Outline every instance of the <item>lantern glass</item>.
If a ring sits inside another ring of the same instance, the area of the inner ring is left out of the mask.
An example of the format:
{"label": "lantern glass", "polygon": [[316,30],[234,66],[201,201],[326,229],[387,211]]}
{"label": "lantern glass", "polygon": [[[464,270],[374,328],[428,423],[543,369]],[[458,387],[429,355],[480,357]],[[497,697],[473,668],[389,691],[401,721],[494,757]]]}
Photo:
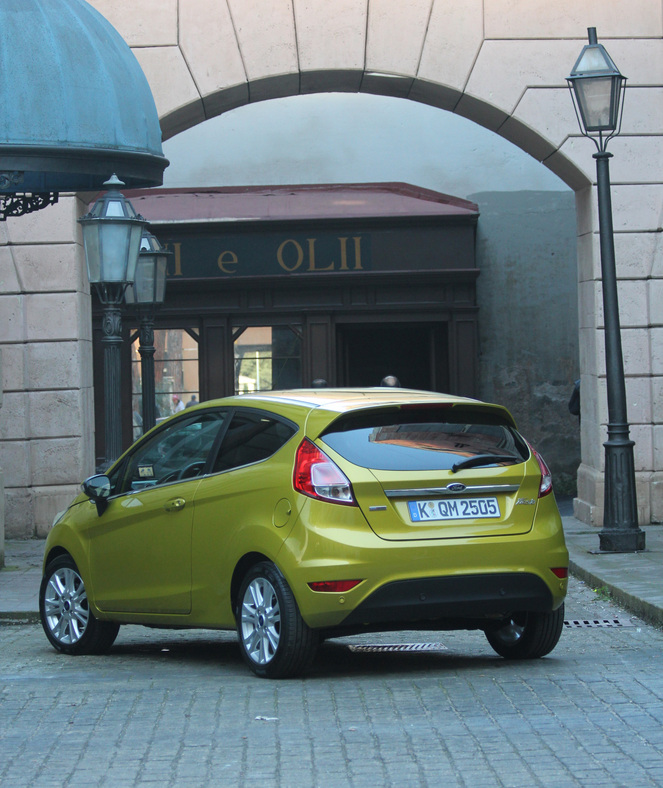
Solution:
{"label": "lantern glass", "polygon": [[587,131],[613,131],[618,127],[621,88],[620,79],[609,76],[579,79],[575,81],[574,87],[583,125]]}
{"label": "lantern glass", "polygon": [[136,269],[136,275],[133,287],[133,302],[140,304],[150,304],[154,302],[154,280],[155,276],[154,267],[154,260],[152,255],[145,255],[141,254]]}
{"label": "lantern glass", "polygon": [[586,45],[583,49],[573,69],[573,73],[578,75],[597,74],[602,72],[609,73],[617,71],[614,63],[603,46],[597,43]]}
{"label": "lantern glass", "polygon": [[165,294],[167,270],[167,255],[160,255],[157,259],[155,290],[155,303],[163,303],[165,299]]}
{"label": "lantern glass", "polygon": [[620,125],[620,119],[623,102],[623,88],[626,81],[603,46],[597,42],[596,28],[588,28],[589,44],[584,47],[570,75],[567,79],[575,100],[582,132],[587,135],[596,131],[601,135],[605,132],[616,133]]}
{"label": "lantern glass", "polygon": [[123,204],[124,200],[114,199],[109,196],[105,211],[105,216],[111,218],[124,218],[127,214]]}
{"label": "lantern glass", "polygon": [[130,265],[135,271],[135,263],[131,266],[131,252],[136,259],[139,251],[136,242],[132,244],[133,228],[122,223],[105,223],[97,222],[100,251],[100,265],[99,282],[126,282],[132,280]]}
{"label": "lantern glass", "polygon": [[90,283],[97,283],[101,281],[101,262],[100,241],[98,229],[98,223],[82,224],[82,230],[85,256],[88,272],[88,278]]}
{"label": "lantern glass", "polygon": [[131,232],[127,242],[127,277],[125,281],[130,282],[134,280],[136,268],[138,260],[141,240],[141,236],[144,225],[143,221],[140,224],[134,221],[131,225]]}
{"label": "lantern glass", "polygon": [[164,249],[156,237],[147,231],[143,231],[133,287],[129,287],[125,294],[125,300],[128,304],[147,305],[161,305],[165,298],[165,292],[168,258],[171,254]]}
{"label": "lantern glass", "polygon": [[125,283],[133,281],[139,250],[142,230],[146,223],[142,217],[137,214],[130,202],[118,191],[118,187],[125,185],[114,176],[104,184],[109,190],[97,200],[90,213],[78,220],[82,227],[84,246],[90,284],[117,283]]}

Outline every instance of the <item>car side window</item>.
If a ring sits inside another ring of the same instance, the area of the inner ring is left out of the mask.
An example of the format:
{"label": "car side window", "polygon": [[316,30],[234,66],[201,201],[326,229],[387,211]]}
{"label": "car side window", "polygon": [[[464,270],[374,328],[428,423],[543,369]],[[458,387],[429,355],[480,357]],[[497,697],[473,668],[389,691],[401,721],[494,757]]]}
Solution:
{"label": "car side window", "polygon": [[183,418],[138,445],[137,449],[129,458],[119,492],[134,491],[174,481],[192,478],[201,474],[205,469],[210,451],[229,411],[216,410],[197,413],[189,418]]}
{"label": "car side window", "polygon": [[296,431],[294,426],[262,413],[246,410],[238,410],[233,416],[227,431],[223,438],[212,472],[219,472],[264,460],[272,455],[285,444]]}

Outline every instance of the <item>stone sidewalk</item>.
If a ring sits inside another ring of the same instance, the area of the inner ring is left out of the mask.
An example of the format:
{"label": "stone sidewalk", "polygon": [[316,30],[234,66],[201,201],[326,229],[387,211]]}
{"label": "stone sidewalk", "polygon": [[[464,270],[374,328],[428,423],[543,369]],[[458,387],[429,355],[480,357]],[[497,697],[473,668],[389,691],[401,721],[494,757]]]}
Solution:
{"label": "stone sidewalk", "polygon": [[599,530],[570,517],[563,517],[565,535],[570,555],[570,572],[594,588],[605,589],[617,603],[644,620],[659,627],[663,627],[663,525],[653,525],[641,527],[646,535],[646,550],[638,553],[599,553]]}

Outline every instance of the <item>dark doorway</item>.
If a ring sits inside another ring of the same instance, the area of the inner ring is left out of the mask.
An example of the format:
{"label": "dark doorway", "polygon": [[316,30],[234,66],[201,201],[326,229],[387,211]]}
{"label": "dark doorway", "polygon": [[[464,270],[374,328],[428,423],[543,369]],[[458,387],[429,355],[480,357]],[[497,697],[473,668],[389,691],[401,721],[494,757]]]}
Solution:
{"label": "dark doorway", "polygon": [[338,326],[340,370],[340,385],[363,387],[378,386],[385,375],[395,375],[403,387],[416,389],[446,391],[448,384],[448,357],[446,337],[446,324],[393,323],[388,325],[377,325],[357,324]]}

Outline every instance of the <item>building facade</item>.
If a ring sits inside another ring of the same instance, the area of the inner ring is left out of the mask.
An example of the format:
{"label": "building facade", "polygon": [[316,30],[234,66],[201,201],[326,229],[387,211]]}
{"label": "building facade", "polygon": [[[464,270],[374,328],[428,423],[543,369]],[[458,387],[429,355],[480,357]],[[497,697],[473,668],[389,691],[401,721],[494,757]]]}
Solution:
{"label": "building facade", "polygon": [[[249,391],[321,385],[351,387],[378,386],[386,375],[395,375],[404,387],[451,392],[476,398],[478,391],[478,308],[476,294],[475,238],[478,213],[476,204],[401,183],[284,186],[269,188],[165,190],[128,193],[136,210],[152,217],[151,228],[170,252],[167,299],[157,316],[155,346],[157,405],[161,417],[173,413],[178,401],[205,400]],[[125,357],[132,351],[132,374],[125,374],[125,444],[133,435],[142,393],[138,337],[127,314]],[[103,459],[103,399],[96,395],[96,458]],[[94,361],[101,359],[101,314],[95,309],[94,327],[100,343]],[[102,364],[95,363],[99,392],[103,391]],[[132,402],[128,402],[130,378],[133,382]]]}
{"label": "building facade", "polygon": [[[593,144],[580,136],[565,81],[592,25],[630,83],[622,134],[611,143],[614,221],[628,402],[635,457],[640,522],[663,521],[663,252],[660,241],[663,206],[663,12],[659,1],[633,0],[626,13],[618,0],[514,4],[507,0],[470,0],[461,4],[445,0],[343,0],[333,4],[320,0],[96,0],[92,3],[119,31],[137,56],[153,90],[165,138],[247,103],[299,94],[331,91],[376,93],[421,102],[461,115],[510,140],[558,175],[576,194],[582,457],[575,514],[590,524],[602,524],[604,451],[607,414]],[[0,313],[3,389],[0,419],[8,536],[44,534],[53,517],[77,489],[78,482],[95,468],[92,306],[77,222],[92,196],[79,193],[39,213],[0,224]]]}

